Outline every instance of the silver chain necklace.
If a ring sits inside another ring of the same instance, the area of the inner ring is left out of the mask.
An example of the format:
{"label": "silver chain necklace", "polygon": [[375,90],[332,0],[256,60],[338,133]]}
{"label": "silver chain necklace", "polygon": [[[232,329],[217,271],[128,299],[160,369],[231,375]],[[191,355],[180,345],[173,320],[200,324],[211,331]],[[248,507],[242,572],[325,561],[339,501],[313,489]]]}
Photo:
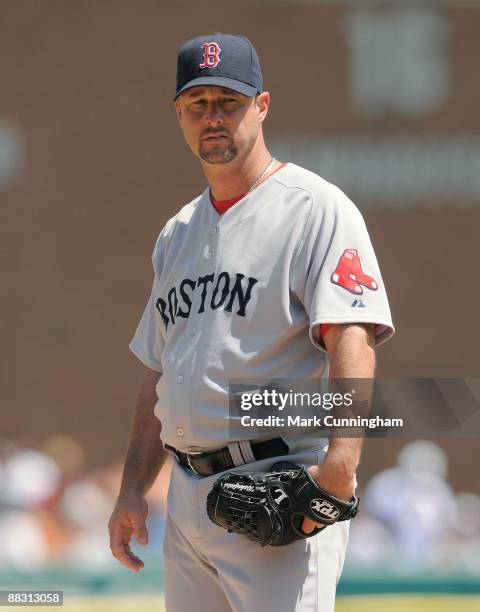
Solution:
{"label": "silver chain necklace", "polygon": [[263,172],[256,178],[254,182],[247,191],[247,194],[254,190],[265,177],[269,172],[277,160],[273,157],[272,158],[270,162]]}

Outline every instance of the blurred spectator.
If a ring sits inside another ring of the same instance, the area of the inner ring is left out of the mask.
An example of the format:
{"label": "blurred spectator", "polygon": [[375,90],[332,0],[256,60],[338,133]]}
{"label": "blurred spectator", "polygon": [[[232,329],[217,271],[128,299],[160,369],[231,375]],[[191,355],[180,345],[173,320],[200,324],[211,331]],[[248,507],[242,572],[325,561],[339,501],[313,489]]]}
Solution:
{"label": "blurred spectator", "polygon": [[5,462],[3,467],[5,483],[4,496],[5,502],[13,506],[24,508],[36,508],[51,497],[60,486],[62,477],[61,471],[55,462],[45,454],[33,449],[18,449]]}
{"label": "blurred spectator", "polygon": [[49,561],[49,553],[47,540],[41,523],[35,515],[27,511],[21,510],[8,510],[0,513],[0,566],[16,569],[29,570],[39,569]]}
{"label": "blurred spectator", "polygon": [[432,546],[456,525],[456,501],[453,491],[444,479],[447,469],[447,459],[442,450],[435,444],[427,441],[415,441],[404,447],[399,454],[396,467],[379,473],[370,480],[363,495],[363,505],[370,515],[388,528],[395,541],[404,560],[410,567],[417,567],[423,564],[429,557]]}
{"label": "blurred spectator", "polygon": [[443,450],[433,442],[418,440],[403,447],[398,454],[396,467],[382,471],[370,479],[362,494],[362,511],[357,519],[352,522],[350,545],[350,568],[387,566],[393,573],[409,574],[422,572],[433,572],[439,575],[460,571],[480,576],[480,497],[470,493],[455,494],[446,479],[448,472],[448,460]]}
{"label": "blurred spectator", "polygon": [[70,436],[57,434],[49,437],[44,443],[42,449],[59,467],[65,479],[73,478],[84,471],[86,463],[86,457],[85,452],[81,445]]}

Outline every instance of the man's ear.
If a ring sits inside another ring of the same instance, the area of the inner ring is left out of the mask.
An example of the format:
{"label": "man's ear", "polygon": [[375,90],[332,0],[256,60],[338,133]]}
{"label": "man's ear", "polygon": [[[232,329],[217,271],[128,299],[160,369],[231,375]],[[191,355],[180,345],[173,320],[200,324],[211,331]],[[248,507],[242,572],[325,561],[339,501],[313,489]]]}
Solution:
{"label": "man's ear", "polygon": [[270,101],[270,94],[268,90],[256,95],[255,102],[258,109],[260,122],[263,122],[267,115],[269,107]]}
{"label": "man's ear", "polygon": [[178,121],[181,123],[181,120],[182,112],[181,108],[178,97],[174,102],[175,109]]}

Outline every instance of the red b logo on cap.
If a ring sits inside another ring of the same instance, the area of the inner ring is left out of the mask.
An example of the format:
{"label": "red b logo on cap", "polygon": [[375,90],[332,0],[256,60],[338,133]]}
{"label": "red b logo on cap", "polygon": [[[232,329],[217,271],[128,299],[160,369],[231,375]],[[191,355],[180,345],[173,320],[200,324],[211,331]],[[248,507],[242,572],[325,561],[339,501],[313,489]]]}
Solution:
{"label": "red b logo on cap", "polygon": [[203,62],[198,66],[203,69],[206,68],[212,68],[216,67],[221,60],[219,56],[221,49],[216,42],[210,42],[204,43],[202,45],[204,52]]}

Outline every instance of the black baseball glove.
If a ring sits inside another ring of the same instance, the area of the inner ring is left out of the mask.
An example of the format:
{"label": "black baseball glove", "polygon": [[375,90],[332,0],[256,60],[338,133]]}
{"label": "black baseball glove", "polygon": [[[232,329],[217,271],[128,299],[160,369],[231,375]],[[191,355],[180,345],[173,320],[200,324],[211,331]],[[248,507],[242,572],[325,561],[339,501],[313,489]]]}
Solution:
{"label": "black baseball glove", "polygon": [[314,535],[323,529],[315,528],[313,532],[306,534],[301,531],[301,525],[305,516],[326,526],[352,518],[357,514],[359,499],[354,495],[350,502],[342,501],[321,488],[316,484],[305,467],[286,462],[278,462],[273,465],[270,472],[244,473],[229,471],[217,479],[207,497],[207,512],[210,519],[216,524],[232,532],[240,533],[262,545],[282,546]]}

